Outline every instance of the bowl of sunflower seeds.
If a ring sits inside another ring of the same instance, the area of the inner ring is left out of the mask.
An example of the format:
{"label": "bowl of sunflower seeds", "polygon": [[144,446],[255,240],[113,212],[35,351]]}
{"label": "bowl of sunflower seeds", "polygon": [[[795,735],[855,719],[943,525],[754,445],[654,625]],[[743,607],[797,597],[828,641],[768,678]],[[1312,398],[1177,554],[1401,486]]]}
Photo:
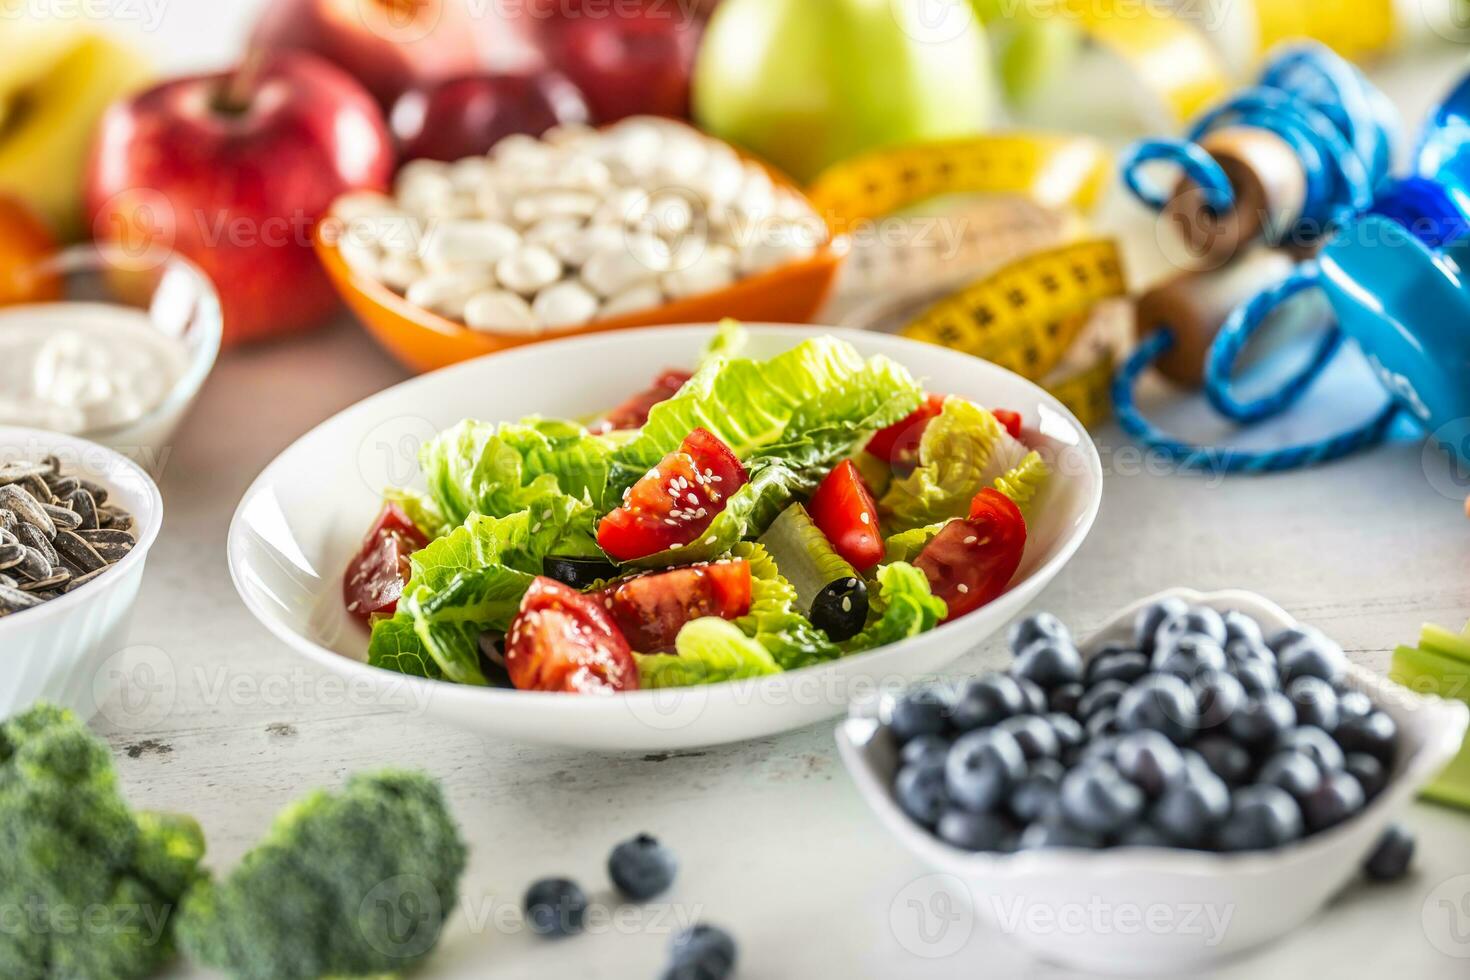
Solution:
{"label": "bowl of sunflower seeds", "polygon": [[54,701],[90,718],[110,694],[116,679],[106,665],[126,646],[127,634],[147,554],[162,524],[162,500],[154,480],[136,463],[115,451],[80,438],[30,428],[0,427],[0,717],[8,716],[39,699]]}

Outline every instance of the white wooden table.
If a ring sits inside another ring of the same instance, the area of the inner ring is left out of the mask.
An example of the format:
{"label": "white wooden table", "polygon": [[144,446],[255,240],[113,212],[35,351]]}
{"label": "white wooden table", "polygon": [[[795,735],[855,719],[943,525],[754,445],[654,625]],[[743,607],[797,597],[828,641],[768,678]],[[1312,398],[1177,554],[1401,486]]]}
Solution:
{"label": "white wooden table", "polygon": [[[391,765],[421,767],[443,779],[473,850],[460,909],[426,977],[655,977],[673,927],[694,917],[722,923],[741,941],[741,978],[1067,976],[1029,958],[961,905],[950,918],[925,869],[886,839],[836,762],[829,723],[760,742],[668,756],[601,757],[488,740],[354,697],[336,681],[308,667],[253,620],[235,594],[224,561],[225,532],[235,503],[258,470],[307,428],[405,375],[346,320],[313,337],[226,354],[163,464],[166,527],[150,559],[132,637],[157,669],[129,687],[134,699],[112,701],[95,723],[116,750],[126,790],[136,805],[196,814],[208,832],[211,866],[226,870],[262,835],[277,809],[313,787],[336,784],[351,771]],[[1459,625],[1470,612],[1470,526],[1440,479],[1426,476],[1418,443],[1396,444],[1332,467],[1271,478],[1218,480],[1158,472],[1130,452],[1119,432],[1099,434],[1108,469],[1104,506],[1094,534],[1039,602],[1085,633],[1124,602],[1173,584],[1256,589],[1338,638],[1358,661],[1383,670],[1395,644],[1414,638],[1422,621]],[[1393,886],[1353,887],[1299,934],[1221,976],[1464,977],[1470,955],[1470,815],[1420,804],[1410,816],[1421,846],[1414,876]],[[531,879],[556,872],[579,878],[604,908],[612,908],[603,864],[611,844],[642,829],[660,835],[678,851],[684,866],[667,907],[600,917],[590,935],[559,943],[539,942],[519,928],[519,897]],[[143,40],[175,65],[195,67],[229,55],[257,0],[240,3],[173,3]],[[1401,69],[1388,83],[1414,116],[1450,78],[1443,54],[1435,71]],[[996,639],[955,666],[960,673],[1003,664],[1005,653]]]}

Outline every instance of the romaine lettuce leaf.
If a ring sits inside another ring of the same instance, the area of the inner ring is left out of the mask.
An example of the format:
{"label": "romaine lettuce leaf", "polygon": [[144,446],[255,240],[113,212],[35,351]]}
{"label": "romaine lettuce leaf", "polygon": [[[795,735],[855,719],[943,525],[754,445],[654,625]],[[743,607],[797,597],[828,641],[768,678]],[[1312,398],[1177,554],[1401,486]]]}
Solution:
{"label": "romaine lettuce leaf", "polygon": [[911,562],[921,553],[923,549],[950,521],[946,520],[933,524],[890,535],[885,541],[884,563],[899,562]]}
{"label": "romaine lettuce leaf", "polygon": [[947,616],[947,607],[944,601],[934,596],[924,573],[910,564],[896,562],[880,567],[877,572],[877,597],[873,598],[870,584],[870,613],[868,626],[860,633],[841,645],[844,656],[902,641],[933,629]]}
{"label": "romaine lettuce leaf", "polygon": [[432,540],[437,538],[448,532],[450,528],[435,502],[426,494],[416,490],[403,488],[390,488],[384,492],[385,503],[397,505],[424,535]]}
{"label": "romaine lettuce leaf", "polygon": [[749,637],[735,624],[716,617],[705,617],[685,624],[676,638],[676,655],[636,655],[641,688],[653,689],[694,686],[780,673],[781,669],[762,645]]}
{"label": "romaine lettuce leaf", "polygon": [[428,654],[417,634],[413,617],[401,611],[392,617],[378,620],[374,623],[368,650],[368,663],[372,666],[395,671],[404,674],[438,680],[444,675],[437,663]]}
{"label": "romaine lettuce leaf", "polygon": [[798,611],[796,591],[780,572],[766,548],[757,542],[741,542],[731,550],[732,557],[746,560],[750,566],[752,578],[752,601],[749,613],[735,621],[739,628],[762,645],[783,669],[792,669],[836,658],[841,653],[827,636]]}
{"label": "romaine lettuce leaf", "polygon": [[1023,513],[1029,516],[1029,506],[1034,500],[1051,473],[1040,453],[1032,451],[1014,468],[995,480],[993,484],[994,488],[1011,499]]}
{"label": "romaine lettuce leaf", "polygon": [[974,495],[1019,466],[1029,453],[1027,447],[1010,435],[990,411],[953,395],[945,400],[942,412],[926,426],[920,442],[917,467],[908,475],[894,480],[879,504],[890,532],[906,531],[966,515]]}

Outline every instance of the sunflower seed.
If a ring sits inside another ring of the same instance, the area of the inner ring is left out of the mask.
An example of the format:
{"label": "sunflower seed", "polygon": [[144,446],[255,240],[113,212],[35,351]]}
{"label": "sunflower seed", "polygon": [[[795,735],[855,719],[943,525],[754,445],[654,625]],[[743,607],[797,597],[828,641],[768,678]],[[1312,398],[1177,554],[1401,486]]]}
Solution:
{"label": "sunflower seed", "polygon": [[63,500],[82,487],[80,481],[74,477],[65,477],[53,476],[45,479],[47,487],[55,498]]}
{"label": "sunflower seed", "polygon": [[22,561],[14,565],[12,569],[13,573],[31,581],[37,581],[47,578],[52,574],[53,566],[44,553],[37,549],[26,547],[24,551]]}
{"label": "sunflower seed", "polygon": [[6,574],[0,572],[0,586],[12,588],[17,588],[19,584],[17,580]]}
{"label": "sunflower seed", "polygon": [[107,489],[99,484],[82,478],[77,478],[81,488],[89,493],[92,497],[95,503],[100,506],[106,503],[109,493]]}
{"label": "sunflower seed", "polygon": [[55,524],[43,508],[42,504],[27,490],[16,484],[0,485],[0,508],[11,512],[20,522],[34,525],[49,537],[53,537],[56,532]]}
{"label": "sunflower seed", "polygon": [[54,502],[54,496],[45,482],[39,477],[31,476],[18,481],[15,485],[25,489],[38,503],[49,504]]}
{"label": "sunflower seed", "polygon": [[66,499],[67,506],[79,516],[78,528],[89,529],[95,529],[99,527],[97,508],[93,497],[86,489],[77,488]]}
{"label": "sunflower seed", "polygon": [[128,531],[112,528],[101,528],[97,529],[78,529],[75,533],[85,541],[96,546],[100,544],[124,545],[130,548],[137,542],[134,535]]}
{"label": "sunflower seed", "polygon": [[131,515],[117,507],[109,505],[107,506],[99,507],[99,522],[102,527],[128,531],[132,529],[134,523]]}
{"label": "sunflower seed", "polygon": [[82,524],[83,518],[76,512],[64,506],[56,504],[43,504],[42,506],[57,528],[68,530],[74,530]]}
{"label": "sunflower seed", "polygon": [[107,568],[102,568],[80,575],[73,575],[65,589],[66,592],[71,592],[82,586],[87,584],[105,572]]}
{"label": "sunflower seed", "polygon": [[39,605],[43,600],[18,589],[0,585],[0,610],[6,614]]}
{"label": "sunflower seed", "polygon": [[17,528],[16,535],[20,543],[41,552],[52,566],[59,564],[61,559],[50,541],[33,525],[25,524]]}
{"label": "sunflower seed", "polygon": [[21,461],[17,461],[0,464],[0,484],[14,483],[32,476],[41,477],[50,472],[47,465]]}
{"label": "sunflower seed", "polygon": [[55,572],[45,578],[24,583],[18,586],[19,590],[35,594],[41,592],[53,592],[66,585],[73,578],[68,571]]}
{"label": "sunflower seed", "polygon": [[58,532],[52,542],[67,564],[74,567],[84,573],[93,571],[105,567],[108,563],[91,545],[71,531],[63,530]]}
{"label": "sunflower seed", "polygon": [[0,570],[7,570],[20,564],[25,558],[27,548],[17,543],[0,546]]}
{"label": "sunflower seed", "polygon": [[8,510],[0,509],[0,530],[10,531],[16,527],[19,521],[15,514]]}
{"label": "sunflower seed", "polygon": [[110,564],[119,561],[132,550],[133,544],[129,541],[112,541],[108,542],[88,542],[100,557]]}

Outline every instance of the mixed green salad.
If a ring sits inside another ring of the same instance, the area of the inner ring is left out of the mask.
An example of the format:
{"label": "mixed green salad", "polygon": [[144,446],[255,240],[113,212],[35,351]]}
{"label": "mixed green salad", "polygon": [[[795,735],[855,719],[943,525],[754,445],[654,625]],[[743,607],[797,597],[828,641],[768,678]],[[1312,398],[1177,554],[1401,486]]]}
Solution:
{"label": "mixed green salad", "polygon": [[988,603],[1006,590],[1026,548],[1026,516],[1049,474],[1041,456],[1022,441],[1022,420],[1015,413],[925,391],[904,367],[883,356],[864,358],[847,342],[820,335],[766,361],[741,357],[747,332],[726,322],[691,373],[670,370],[626,403],[590,423],[533,417],[512,424],[465,420],[427,444],[420,455],[427,491],[394,489],[343,579],[346,608],[370,624],[369,663],[383,668],[456,683],[592,694],[704,684],[771,674],[840,658],[912,637]]}

